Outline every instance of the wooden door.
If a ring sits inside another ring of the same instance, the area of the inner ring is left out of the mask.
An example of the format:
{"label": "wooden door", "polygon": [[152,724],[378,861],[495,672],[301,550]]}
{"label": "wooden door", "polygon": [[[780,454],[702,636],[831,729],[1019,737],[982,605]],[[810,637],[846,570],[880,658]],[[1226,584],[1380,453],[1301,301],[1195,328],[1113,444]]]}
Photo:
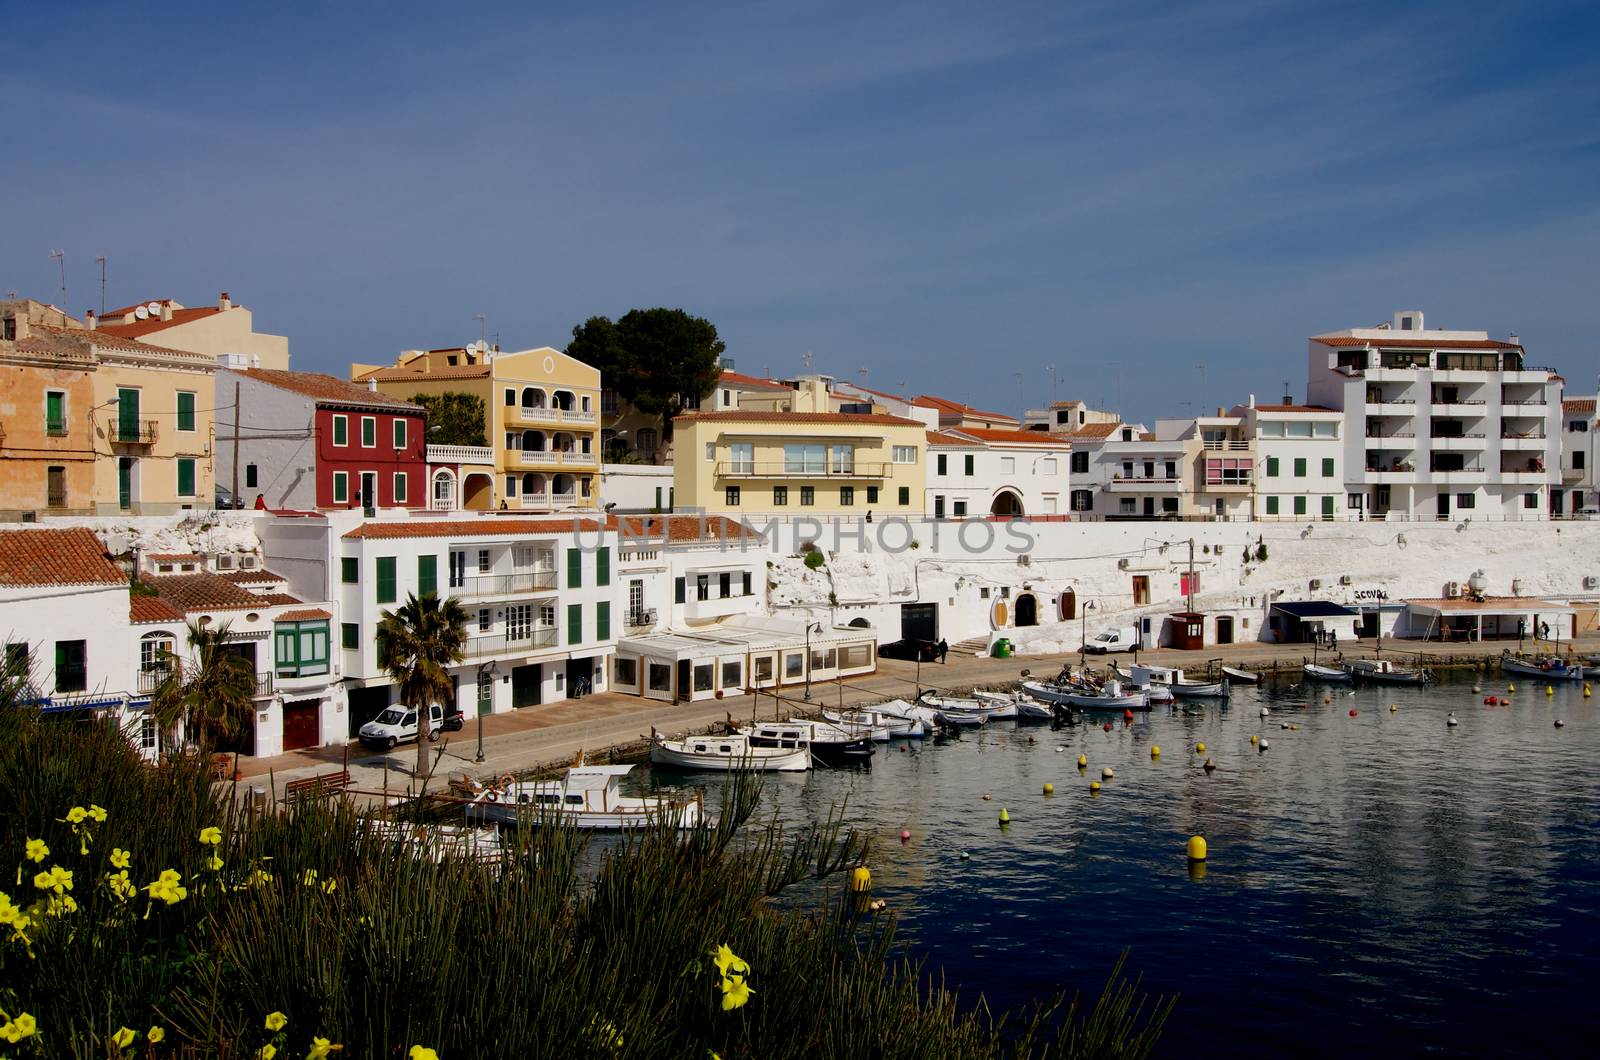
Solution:
{"label": "wooden door", "polygon": [[320,705],[318,700],[286,701],[283,713],[283,747],[286,752],[320,745]]}

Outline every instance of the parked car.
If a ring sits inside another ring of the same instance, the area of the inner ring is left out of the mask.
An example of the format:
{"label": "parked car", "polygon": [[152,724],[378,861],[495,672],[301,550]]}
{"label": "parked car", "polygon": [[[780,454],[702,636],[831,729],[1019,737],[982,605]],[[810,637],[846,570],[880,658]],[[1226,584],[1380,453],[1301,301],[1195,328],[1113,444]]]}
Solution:
{"label": "parked car", "polygon": [[1138,645],[1138,630],[1134,627],[1122,627],[1103,630],[1087,642],[1084,650],[1089,653],[1100,654],[1123,651],[1133,651]]}
{"label": "parked car", "polygon": [[[393,749],[398,743],[415,741],[418,736],[418,719],[416,710],[397,705],[386,708],[375,718],[361,726],[357,737],[363,746],[384,750]],[[460,730],[464,724],[463,715],[458,711],[453,711],[447,715],[439,704],[430,706],[430,722],[429,741],[437,740],[443,732]]]}
{"label": "parked car", "polygon": [[879,657],[886,658],[928,662],[936,661],[938,654],[938,642],[916,638],[911,638],[880,644],[878,651]]}
{"label": "parked car", "polygon": [[230,489],[221,485],[216,485],[215,508],[222,510],[236,510],[244,508],[244,501],[232,493]]}

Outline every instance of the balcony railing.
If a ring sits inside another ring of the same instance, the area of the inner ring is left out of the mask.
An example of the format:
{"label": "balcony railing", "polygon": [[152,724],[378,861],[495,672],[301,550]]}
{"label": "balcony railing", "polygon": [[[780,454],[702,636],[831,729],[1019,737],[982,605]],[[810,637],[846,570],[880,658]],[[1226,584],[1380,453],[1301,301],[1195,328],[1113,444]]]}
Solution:
{"label": "balcony railing", "polygon": [[512,461],[521,466],[540,466],[563,465],[593,466],[597,460],[595,454],[576,451],[552,450],[513,450]]}
{"label": "balcony railing", "polygon": [[534,423],[582,423],[587,424],[596,422],[596,414],[592,411],[570,410],[551,407],[535,407],[518,405],[507,410],[507,418]]}
{"label": "balcony railing", "polygon": [[1548,437],[1545,431],[1520,432],[1508,430],[1502,430],[1501,435],[1501,439],[1516,440],[1544,440]]}
{"label": "balcony railing", "polygon": [[1404,432],[1396,431],[1384,432],[1370,431],[1366,431],[1366,437],[1370,440],[1397,439],[1411,439],[1415,437],[1414,432]]}
{"label": "balcony railing", "polygon": [[817,478],[858,479],[881,479],[887,476],[890,463],[855,461],[846,464],[810,464],[798,465],[783,461],[770,462],[728,461],[715,464],[715,476],[723,478],[788,479]]}
{"label": "balcony railing", "polygon": [[429,463],[492,464],[494,460],[494,448],[485,446],[430,445],[426,445],[426,458]]}
{"label": "balcony railing", "polygon": [[1177,477],[1140,477],[1122,478],[1118,477],[1104,484],[1107,492],[1165,491],[1178,488],[1182,480]]}
{"label": "balcony railing", "polygon": [[1485,433],[1479,432],[1439,433],[1434,431],[1429,433],[1432,439],[1439,440],[1462,439],[1480,439],[1485,438]]}
{"label": "balcony railing", "polygon": [[275,673],[268,672],[266,673],[256,673],[255,678],[256,687],[255,698],[265,698],[273,695],[275,687]]}
{"label": "balcony railing", "polygon": [[172,674],[172,670],[168,668],[157,668],[145,669],[141,668],[137,675],[137,691],[143,693],[153,692],[161,686]]}
{"label": "balcony railing", "polygon": [[1365,403],[1372,404],[1403,405],[1415,405],[1416,401],[1412,398],[1390,397],[1386,397],[1381,394],[1369,394]]}
{"label": "balcony railing", "polygon": [[526,633],[508,635],[500,634],[490,634],[469,638],[464,650],[464,655],[469,658],[481,658],[489,656],[517,653],[557,646],[557,629],[552,626],[529,629]]}
{"label": "balcony railing", "polygon": [[114,416],[107,420],[107,435],[114,443],[125,444],[150,445],[155,444],[157,437],[157,420],[142,420],[128,421]]}
{"label": "balcony railing", "polygon": [[1219,451],[1244,452],[1252,449],[1253,443],[1249,440],[1205,440],[1202,447],[1208,451]]}
{"label": "balcony railing", "polygon": [[630,609],[627,614],[627,624],[633,627],[654,625],[657,620],[657,612],[655,608]]}
{"label": "balcony railing", "polygon": [[485,574],[468,576],[460,580],[463,584],[450,586],[450,595],[468,599],[556,589],[557,585],[557,572],[554,567],[525,570],[504,574]]}

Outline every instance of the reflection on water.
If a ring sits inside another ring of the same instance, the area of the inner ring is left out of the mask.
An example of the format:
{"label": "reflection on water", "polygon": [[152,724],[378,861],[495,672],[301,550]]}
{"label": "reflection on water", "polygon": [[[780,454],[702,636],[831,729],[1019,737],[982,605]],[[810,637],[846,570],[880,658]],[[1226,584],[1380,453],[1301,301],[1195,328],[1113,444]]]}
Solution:
{"label": "reflection on water", "polygon": [[[1249,689],[1194,716],[1158,712],[1131,725],[1063,727],[999,723],[946,744],[881,745],[871,772],[769,776],[759,814],[814,821],[848,796],[847,821],[875,833],[874,890],[901,916],[901,936],[944,968],[950,981],[1003,1007],[1066,987],[1094,993],[1123,947],[1151,991],[1183,995],[1161,1049],[1257,1056],[1413,1049],[1444,1055],[1527,1055],[1569,1050],[1594,1023],[1588,992],[1600,969],[1600,711],[1575,688],[1521,688],[1510,708],[1486,708],[1461,678],[1424,690]],[[1184,841],[1196,831],[1208,837],[1211,856],[1203,874],[1190,872]],[[660,774],[658,783],[706,787],[715,801],[718,777]],[[1107,765],[1117,774],[1092,798],[1087,785]],[[1201,740],[1218,769],[1207,776],[1193,747]],[[1250,746],[1252,733],[1270,742],[1265,752]],[[1003,805],[1012,821],[1003,831],[996,822]]]}

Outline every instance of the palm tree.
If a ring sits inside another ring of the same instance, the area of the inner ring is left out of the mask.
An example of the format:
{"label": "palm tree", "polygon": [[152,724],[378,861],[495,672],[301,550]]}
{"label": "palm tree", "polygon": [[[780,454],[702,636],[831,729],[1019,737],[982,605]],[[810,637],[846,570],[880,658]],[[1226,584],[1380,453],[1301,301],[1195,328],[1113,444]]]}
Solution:
{"label": "palm tree", "polygon": [[433,703],[450,703],[455,691],[448,670],[449,665],[462,660],[468,621],[468,614],[455,599],[441,601],[434,593],[427,593],[420,597],[409,593],[406,603],[394,611],[385,611],[377,629],[378,660],[398,685],[401,704],[416,711],[418,723],[416,776],[423,777],[427,771],[427,745],[430,726],[429,709]]}
{"label": "palm tree", "polygon": [[151,712],[162,732],[170,735],[182,721],[189,739],[207,748],[238,737],[253,722],[256,679],[250,663],[227,648],[228,624],[206,627],[191,623],[187,627],[187,638],[193,663],[186,671],[181,660],[167,659],[168,675],[152,694]]}

